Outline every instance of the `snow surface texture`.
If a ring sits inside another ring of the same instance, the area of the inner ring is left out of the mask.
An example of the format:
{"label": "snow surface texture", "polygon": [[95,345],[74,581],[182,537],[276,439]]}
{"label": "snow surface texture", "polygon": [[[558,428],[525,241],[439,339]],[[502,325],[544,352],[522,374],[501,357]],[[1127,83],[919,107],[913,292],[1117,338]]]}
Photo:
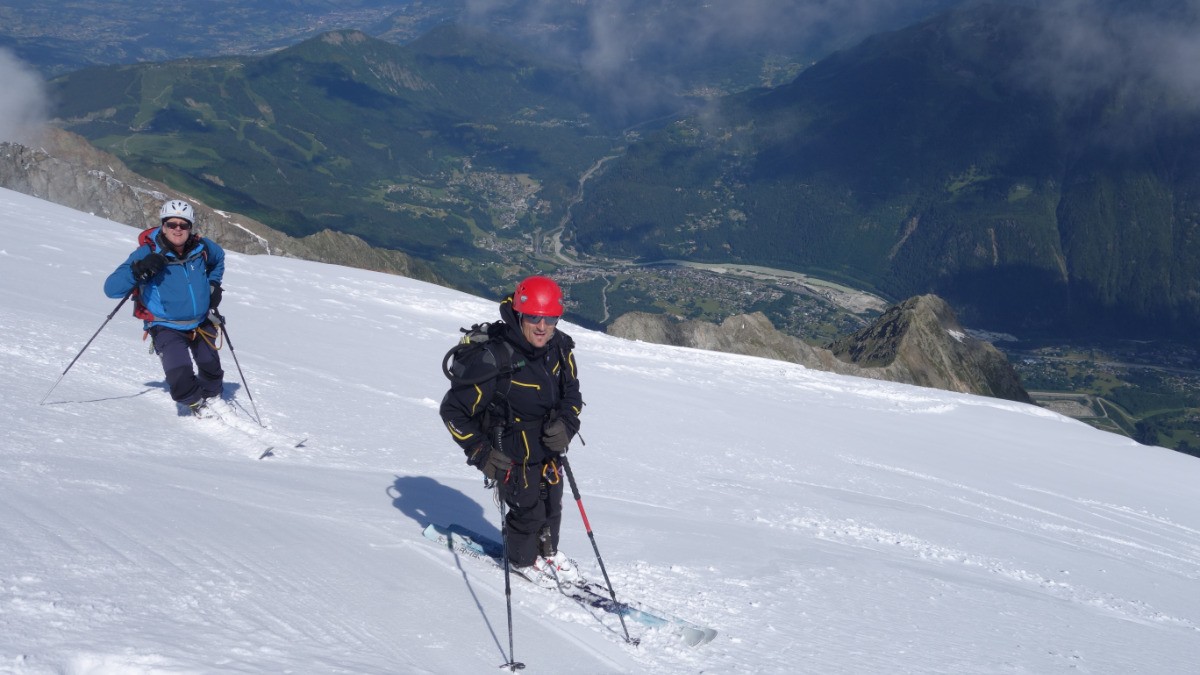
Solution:
{"label": "snow surface texture", "polygon": [[[133,249],[137,230],[0,189],[0,576],[0,671],[24,673],[491,673],[508,658],[503,578],[422,539],[423,525],[453,522],[498,537],[498,510],[439,422],[436,407],[446,387],[439,361],[464,326],[496,316],[495,302],[403,278],[278,257],[229,255],[222,312],[267,430],[181,416],[165,391],[161,371],[128,307],[122,308],[49,397],[39,402],[116,304],[100,291],[105,276]],[[569,452],[590,521],[619,598],[635,599],[721,631],[716,640],[697,649],[634,625],[641,647],[626,645],[616,619],[527,584],[513,586],[515,657],[535,673],[1186,673],[1200,665],[1200,460],[1098,431],[1034,406],[824,373],[774,361],[624,341],[566,324],[575,339],[584,397],[583,437]],[[568,491],[562,545],[587,575],[601,579],[595,557]],[[226,347],[227,399],[244,414],[251,406]],[[256,459],[267,445],[308,438],[303,447],[277,446],[272,457]]]}

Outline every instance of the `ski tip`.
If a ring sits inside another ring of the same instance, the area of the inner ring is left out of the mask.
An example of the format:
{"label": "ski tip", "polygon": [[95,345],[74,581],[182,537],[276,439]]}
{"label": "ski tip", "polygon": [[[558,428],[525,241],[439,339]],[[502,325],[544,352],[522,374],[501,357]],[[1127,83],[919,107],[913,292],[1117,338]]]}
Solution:
{"label": "ski tip", "polygon": [[267,457],[271,457],[275,456],[273,452],[273,446],[266,448],[259,456],[258,459],[261,460]]}
{"label": "ski tip", "polygon": [[693,647],[697,647],[711,642],[717,636],[717,631],[710,628],[686,628],[681,632],[681,636],[686,645]]}

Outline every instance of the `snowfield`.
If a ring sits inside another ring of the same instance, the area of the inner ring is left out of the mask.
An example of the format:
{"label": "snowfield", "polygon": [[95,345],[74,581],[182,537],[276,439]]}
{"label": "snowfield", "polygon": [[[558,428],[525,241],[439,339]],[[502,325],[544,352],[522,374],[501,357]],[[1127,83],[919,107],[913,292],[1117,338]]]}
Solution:
{"label": "snowfield", "polygon": [[[161,371],[127,305],[120,310],[55,389],[54,381],[117,304],[100,291],[104,278],[133,248],[138,230],[0,189],[0,672],[74,675],[176,673],[487,673],[509,659],[503,576],[421,538],[424,525],[454,523],[498,537],[498,509],[443,427],[436,408],[447,386],[439,362],[465,325],[497,317],[495,302],[404,278],[279,257],[228,254],[223,309],[249,392],[225,344],[226,396],[240,415],[230,424],[182,416],[167,395]],[[671,633],[628,624],[641,646],[627,645],[616,617],[526,584],[513,582],[513,655],[534,673],[1194,673],[1200,660],[1200,460],[1160,448],[1144,447],[1034,406],[817,372],[781,362],[625,341],[565,324],[575,338],[584,400],[582,438],[569,453],[593,530],[618,598],[643,602],[720,631],[714,642],[690,649]],[[602,576],[568,489],[562,546],[592,579]],[[251,421],[256,407],[268,430]]]}

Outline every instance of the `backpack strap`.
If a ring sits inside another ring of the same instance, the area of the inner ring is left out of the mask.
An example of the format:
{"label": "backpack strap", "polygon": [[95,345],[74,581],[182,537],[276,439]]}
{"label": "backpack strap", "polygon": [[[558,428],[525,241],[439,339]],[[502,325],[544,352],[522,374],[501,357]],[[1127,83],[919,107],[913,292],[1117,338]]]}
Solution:
{"label": "backpack strap", "polygon": [[[141,300],[140,293],[140,284],[135,283],[134,289],[132,291],[130,297],[133,302],[133,316],[147,323],[153,322],[156,320],[153,314],[149,311]],[[157,251],[157,245],[152,236],[154,232],[161,228],[158,226],[143,229],[139,234],[137,239],[139,246],[147,246],[152,254]],[[142,338],[145,340],[145,333]]]}

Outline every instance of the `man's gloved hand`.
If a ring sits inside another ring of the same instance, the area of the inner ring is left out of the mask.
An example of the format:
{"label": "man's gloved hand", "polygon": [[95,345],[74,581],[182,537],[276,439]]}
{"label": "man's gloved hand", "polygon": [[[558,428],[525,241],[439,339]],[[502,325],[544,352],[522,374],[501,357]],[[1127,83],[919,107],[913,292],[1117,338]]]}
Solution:
{"label": "man's gloved hand", "polygon": [[217,282],[210,282],[210,309],[215,309],[219,306],[223,293],[221,284]]}
{"label": "man's gloved hand", "polygon": [[489,479],[499,483],[505,482],[513,463],[509,457],[491,447],[485,440],[467,450],[467,463],[478,469]]}
{"label": "man's gloved hand", "polygon": [[541,441],[544,447],[552,452],[565,453],[571,440],[571,434],[564,420],[558,415],[557,411],[553,411],[548,420],[543,424]]}
{"label": "man's gloved hand", "polygon": [[133,262],[130,267],[133,274],[138,281],[145,281],[151,278],[160,272],[167,265],[167,259],[162,255],[158,253],[151,253],[141,259]]}

